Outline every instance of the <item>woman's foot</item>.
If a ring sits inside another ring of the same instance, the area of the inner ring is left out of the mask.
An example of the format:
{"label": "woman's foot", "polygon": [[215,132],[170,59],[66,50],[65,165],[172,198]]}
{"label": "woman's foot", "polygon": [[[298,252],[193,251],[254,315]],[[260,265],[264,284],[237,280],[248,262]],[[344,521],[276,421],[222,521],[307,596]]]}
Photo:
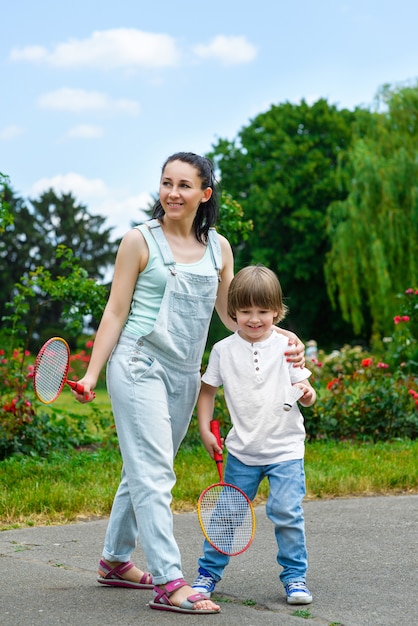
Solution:
{"label": "woman's foot", "polygon": [[193,614],[211,614],[220,612],[220,608],[216,603],[199,593],[195,593],[191,587],[184,579],[180,578],[161,585],[154,586],[154,597],[153,601],[149,602],[149,608],[156,610],[160,610]]}
{"label": "woman's foot", "polygon": [[[187,585],[182,587],[174,592],[170,596],[170,601],[176,606],[180,607],[181,605],[187,598],[196,594],[196,592],[191,586]],[[219,610],[221,607],[209,599],[203,599],[194,603],[194,610],[198,611],[201,610]]]}
{"label": "woman's foot", "polygon": [[131,562],[124,562],[112,561],[102,558],[99,565],[98,572],[98,582],[102,584],[139,589],[153,589],[152,575],[139,569]]}

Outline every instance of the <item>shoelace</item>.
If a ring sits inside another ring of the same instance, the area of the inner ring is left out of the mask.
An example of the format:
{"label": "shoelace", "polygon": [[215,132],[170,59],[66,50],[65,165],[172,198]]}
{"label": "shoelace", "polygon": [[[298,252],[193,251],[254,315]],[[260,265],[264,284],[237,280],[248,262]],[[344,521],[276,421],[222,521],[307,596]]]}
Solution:
{"label": "shoelace", "polygon": [[289,591],[298,590],[299,590],[307,592],[307,588],[304,582],[292,582],[287,585]]}
{"label": "shoelace", "polygon": [[211,576],[207,576],[200,574],[194,584],[195,587],[200,586],[209,587],[212,585],[213,581]]}

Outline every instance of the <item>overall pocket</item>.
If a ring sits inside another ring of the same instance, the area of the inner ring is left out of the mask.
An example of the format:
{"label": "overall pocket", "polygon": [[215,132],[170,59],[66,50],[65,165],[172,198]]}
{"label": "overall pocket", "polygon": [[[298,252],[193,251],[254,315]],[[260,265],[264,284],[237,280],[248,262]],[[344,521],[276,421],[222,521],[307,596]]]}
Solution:
{"label": "overall pocket", "polygon": [[209,297],[198,295],[187,294],[173,291],[170,293],[169,308],[168,331],[171,333],[193,341],[200,340],[206,335],[216,300],[216,296]]}

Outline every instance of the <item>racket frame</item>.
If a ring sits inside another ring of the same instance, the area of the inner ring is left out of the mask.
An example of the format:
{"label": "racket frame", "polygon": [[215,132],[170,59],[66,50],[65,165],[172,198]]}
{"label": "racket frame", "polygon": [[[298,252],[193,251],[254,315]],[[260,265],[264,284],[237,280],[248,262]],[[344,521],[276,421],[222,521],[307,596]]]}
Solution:
{"label": "racket frame", "polygon": [[[254,538],[256,526],[256,520],[253,505],[250,499],[245,492],[235,485],[223,482],[223,455],[215,452],[214,457],[217,467],[220,481],[209,486],[200,494],[197,506],[199,523],[206,540],[220,553],[230,556],[235,556],[241,554],[249,548]],[[211,540],[208,534],[203,520],[202,511],[202,503],[207,492],[219,488],[226,488],[231,489],[239,493],[242,498],[247,502],[249,511],[251,515],[251,519],[252,529],[251,536],[246,545],[242,548],[232,552],[223,550]],[[212,432],[215,436],[219,445],[221,446],[221,441],[219,423],[217,420],[211,420],[210,427]]]}
{"label": "racket frame", "polygon": [[[78,393],[84,393],[84,387],[78,383],[67,379],[70,363],[70,349],[66,340],[60,337],[52,337],[44,343],[39,351],[35,360],[33,372],[33,384],[36,397],[44,404],[50,404],[55,401],[64,389],[65,384],[67,384]],[[63,370],[61,382],[55,395],[52,399],[48,400],[43,399],[40,394],[39,385],[37,385],[37,373],[41,362],[44,357],[45,353],[52,343],[56,342],[58,341],[65,347],[67,355],[67,362],[65,367]]]}

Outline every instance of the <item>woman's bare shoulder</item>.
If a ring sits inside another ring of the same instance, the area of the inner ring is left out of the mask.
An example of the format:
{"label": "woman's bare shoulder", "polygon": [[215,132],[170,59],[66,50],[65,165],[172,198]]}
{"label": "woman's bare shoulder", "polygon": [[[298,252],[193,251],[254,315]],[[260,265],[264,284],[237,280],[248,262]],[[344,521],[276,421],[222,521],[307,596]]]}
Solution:
{"label": "woman's bare shoulder", "polygon": [[124,234],[120,243],[118,253],[118,257],[128,257],[131,261],[135,259],[140,267],[140,272],[145,267],[148,261],[149,253],[148,245],[142,232],[137,228],[133,228]]}

